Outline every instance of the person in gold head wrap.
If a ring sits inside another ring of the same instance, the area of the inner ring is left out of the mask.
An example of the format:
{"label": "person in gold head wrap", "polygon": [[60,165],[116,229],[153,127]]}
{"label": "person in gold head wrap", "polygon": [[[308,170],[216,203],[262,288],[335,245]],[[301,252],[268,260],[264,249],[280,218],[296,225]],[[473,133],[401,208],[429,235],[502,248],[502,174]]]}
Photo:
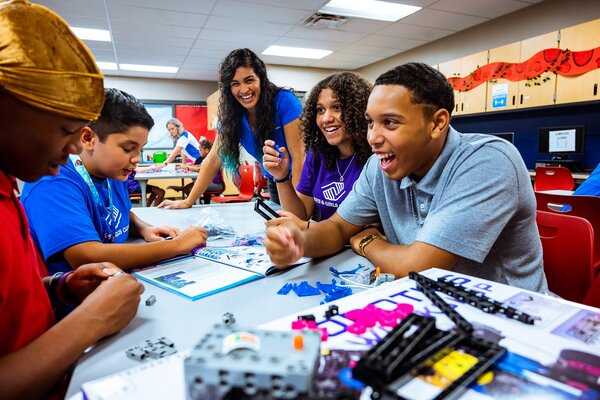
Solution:
{"label": "person in gold head wrap", "polygon": [[[135,315],[143,288],[135,279],[110,263],[87,264],[72,272],[41,278],[45,268],[32,241],[24,212],[15,194],[15,177],[29,182],[49,174],[56,174],[69,155],[81,152],[78,132],[91,121],[98,117],[104,101],[103,78],[86,46],[74,36],[65,21],[47,8],[22,0],[0,1],[0,227],[0,355],[0,398],[45,398],[60,391],[67,370],[86,348],[98,340],[123,328]],[[67,317],[56,323],[53,308],[61,304],[77,306]]]}

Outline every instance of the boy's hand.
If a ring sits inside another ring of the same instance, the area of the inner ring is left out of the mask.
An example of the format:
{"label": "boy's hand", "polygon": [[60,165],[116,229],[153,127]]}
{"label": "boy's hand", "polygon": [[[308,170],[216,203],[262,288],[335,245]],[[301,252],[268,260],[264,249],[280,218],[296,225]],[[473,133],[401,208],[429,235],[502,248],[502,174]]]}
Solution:
{"label": "boy's hand", "polygon": [[152,242],[164,240],[168,237],[174,238],[178,236],[181,231],[174,227],[164,226],[159,227],[151,227],[141,230],[140,235],[148,242]]}
{"label": "boy's hand", "polygon": [[205,228],[194,226],[189,226],[180,233],[173,241],[179,245],[180,254],[186,254],[190,252],[197,247],[206,245],[208,234]]}
{"label": "boy's hand", "polygon": [[308,221],[305,221],[299,218],[294,214],[290,212],[282,210],[278,210],[277,213],[282,217],[278,218],[274,218],[270,220],[265,221],[265,225],[268,227],[276,227],[274,226],[293,224],[297,226],[301,230],[306,230],[308,226]]}
{"label": "boy's hand", "polygon": [[169,200],[165,200],[156,207],[160,208],[173,209],[183,209],[192,207],[192,204],[191,204],[184,200],[175,200],[177,201]]}
{"label": "boy's hand", "polygon": [[286,178],[290,172],[289,171],[290,159],[288,151],[285,147],[279,147],[279,151],[275,149],[275,142],[272,140],[266,140],[263,147],[263,165],[266,171],[267,171],[276,179],[280,180]]}
{"label": "boy's hand", "polygon": [[108,262],[103,262],[101,263],[85,264],[72,271],[66,278],[66,287],[69,292],[68,294],[73,300],[82,301],[104,281],[117,272],[122,270],[115,265]]}
{"label": "boy's hand", "polygon": [[144,290],[144,286],[139,283],[134,277],[128,274],[120,274],[108,278],[86,297],[85,300],[70,314],[76,314],[81,318],[88,321],[89,329],[95,329],[101,334],[100,338],[117,332],[123,328],[136,314],[140,300],[140,297]]}
{"label": "boy's hand", "polygon": [[267,228],[266,233],[266,237],[263,243],[271,260],[279,269],[283,269],[288,265],[292,264],[303,256],[304,252],[304,239],[301,230],[293,223],[282,225]]}

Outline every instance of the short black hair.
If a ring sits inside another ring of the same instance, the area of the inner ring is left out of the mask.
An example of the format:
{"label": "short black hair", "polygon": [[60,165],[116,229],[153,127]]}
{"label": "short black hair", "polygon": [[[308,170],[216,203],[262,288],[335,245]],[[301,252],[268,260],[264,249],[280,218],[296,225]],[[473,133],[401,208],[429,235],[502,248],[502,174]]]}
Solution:
{"label": "short black hair", "polygon": [[411,94],[411,102],[414,104],[421,104],[427,106],[424,112],[426,117],[433,115],[438,109],[446,109],[451,116],[454,106],[454,94],[453,89],[446,77],[441,73],[427,64],[413,62],[398,66],[380,75],[375,82],[375,86],[380,85],[397,85],[402,86],[409,90]]}
{"label": "short black hair", "polygon": [[100,117],[89,125],[94,131],[103,143],[109,135],[115,133],[122,133],[134,126],[140,126],[149,130],[154,126],[154,121],[142,103],[135,97],[123,91],[113,88],[105,88],[105,100]]}

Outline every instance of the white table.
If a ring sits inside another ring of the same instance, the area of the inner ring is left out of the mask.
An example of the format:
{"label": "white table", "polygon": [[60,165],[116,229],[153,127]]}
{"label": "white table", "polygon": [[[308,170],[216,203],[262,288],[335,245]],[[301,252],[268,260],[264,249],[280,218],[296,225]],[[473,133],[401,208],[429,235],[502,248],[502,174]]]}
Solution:
{"label": "white table", "polygon": [[[293,292],[283,296],[275,294],[286,283],[307,280],[312,286],[318,280],[324,283],[331,283],[332,275],[327,268],[334,267],[344,270],[355,268],[357,264],[372,265],[368,260],[355,254],[352,250],[347,249],[332,257],[308,263],[269,277],[261,279],[194,301],[189,300],[146,283],[137,315],[124,330],[98,343],[79,360],[68,389],[67,397],[76,394],[80,389],[82,383],[140,365],[137,361],[127,358],[125,350],[147,339],[154,339],[164,336],[174,341],[176,348],[180,350],[190,348],[216,323],[220,322],[224,313],[232,312],[240,326],[255,326],[318,305],[324,296],[297,297]],[[195,223],[202,208],[209,207],[218,212],[238,232],[253,234],[264,229],[264,220],[253,210],[254,202],[233,204],[197,206],[186,210],[172,210],[152,208],[133,208],[134,212],[144,220],[155,225],[167,224],[181,228]],[[151,295],[156,296],[156,304],[147,307],[144,302]]]}
{"label": "white table", "polygon": [[185,178],[190,178],[194,180],[198,177],[198,173],[194,172],[165,171],[158,171],[156,172],[151,172],[137,173],[135,176],[135,180],[139,181],[141,189],[142,207],[146,207],[147,197],[147,184],[148,180],[153,179],[167,179],[180,178],[183,187]]}

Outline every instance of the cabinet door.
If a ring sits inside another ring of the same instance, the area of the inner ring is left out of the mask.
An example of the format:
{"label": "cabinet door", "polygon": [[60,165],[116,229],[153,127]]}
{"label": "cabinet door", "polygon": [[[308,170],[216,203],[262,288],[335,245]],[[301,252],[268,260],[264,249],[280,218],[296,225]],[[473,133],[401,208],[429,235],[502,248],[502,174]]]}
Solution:
{"label": "cabinet door", "polygon": [[[497,111],[517,108],[518,88],[518,81],[513,81],[500,77],[489,79],[487,90],[487,106],[486,111]],[[520,53],[521,43],[517,42],[489,50],[489,63],[503,62],[512,64],[520,62]],[[494,70],[494,75],[501,76],[506,76],[511,73],[510,69],[500,65]]]}
{"label": "cabinet door", "polygon": [[[556,85],[556,75],[551,72],[544,72],[538,77],[526,80],[519,81],[519,94],[517,102],[519,108],[549,105],[554,104],[554,100]],[[555,31],[529,39],[521,41],[521,62],[526,61],[541,51],[550,48],[558,48],[558,31]]]}
{"label": "cabinet door", "polygon": [[[487,81],[471,89],[461,92],[459,114],[467,114],[483,112],[485,111],[486,105]],[[476,74],[478,69],[488,63],[488,50],[468,56],[462,58],[461,63],[461,76],[464,78],[472,74]],[[475,81],[481,78],[474,76]]]}
{"label": "cabinet door", "polygon": [[[461,59],[457,59],[455,60],[449,61],[439,64],[438,67],[439,70],[446,78],[459,77],[461,76]],[[459,106],[461,95],[456,89],[454,95],[455,106],[452,115],[460,115]]]}
{"label": "cabinet door", "polygon": [[[600,99],[600,69],[595,69],[584,74],[576,76],[557,76],[557,86],[556,103],[567,103]],[[593,49],[600,46],[600,19],[582,24],[562,29],[560,32],[560,48],[575,51],[584,51]]]}
{"label": "cabinet door", "polygon": [[218,90],[207,97],[207,130],[216,130],[217,128],[216,124],[218,117],[218,108],[220,96],[220,91]]}

